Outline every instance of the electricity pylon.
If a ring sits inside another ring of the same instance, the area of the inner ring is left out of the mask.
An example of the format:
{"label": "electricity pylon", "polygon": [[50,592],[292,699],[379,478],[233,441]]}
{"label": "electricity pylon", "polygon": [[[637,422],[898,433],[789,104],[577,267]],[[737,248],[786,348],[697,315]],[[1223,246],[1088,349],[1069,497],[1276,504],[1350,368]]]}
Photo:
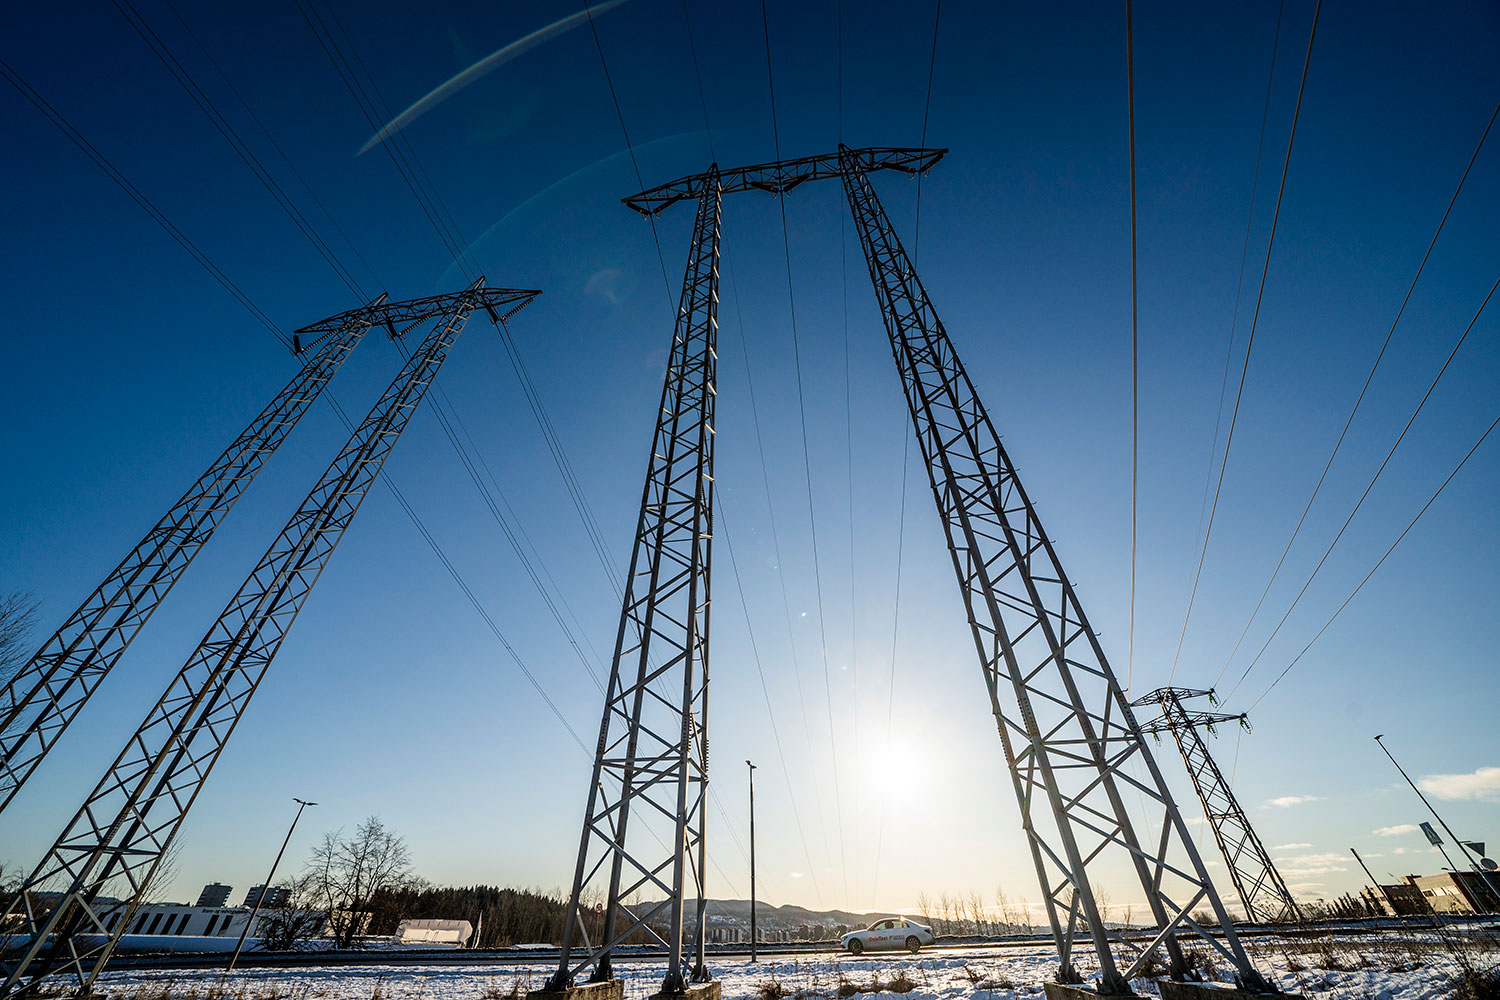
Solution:
{"label": "electricity pylon", "polygon": [[[36,869],[18,890],[0,925],[19,929],[0,958],[0,997],[12,997],[55,970],[73,973],[83,994],[89,993],[140,903],[140,898],[321,573],[472,311],[484,308],[497,323],[501,306],[519,310],[539,292],[482,288],[482,277],[463,292],[405,303],[368,305],[298,332],[316,333],[381,324],[399,337],[426,320],[435,320],[433,327],[318,481]],[[110,882],[122,882],[128,900],[123,912],[100,899]],[[40,895],[52,883],[63,887],[59,894]]]}
{"label": "electricity pylon", "polygon": [[[639,931],[657,940],[669,951],[662,993],[682,993],[688,984],[710,979],[704,960],[705,803],[708,786],[708,658],[709,642],[720,203],[719,185],[713,173],[701,193],[653,438],[598,742],[559,966],[546,988],[559,991],[590,965],[592,982],[612,981],[612,948]],[[598,944],[589,946],[579,906],[584,893],[602,890],[607,897]],[[662,848],[655,852],[638,834],[626,848],[632,821],[657,837]],[[624,910],[623,901],[642,890],[665,898]],[[576,932],[583,932],[588,954],[575,965],[571,954]],[[691,968],[685,968],[684,937],[692,944]],[[651,686],[661,678],[665,691]]]}
{"label": "electricity pylon", "polygon": [[[728,191],[787,191],[808,180],[839,175],[839,155],[830,155],[705,173],[625,199],[627,205],[649,215],[686,198],[696,200],[698,208],[654,435],[591,781],[558,968],[541,993],[562,991],[587,969],[589,982],[620,991],[612,971],[612,951],[632,934],[655,939],[669,951],[662,994],[676,994],[711,979],[704,960],[706,842],[703,809],[708,786],[707,727],[716,352],[721,195]],[[900,149],[859,150],[868,169],[890,168],[909,172],[942,154]],[[591,942],[585,922],[590,894],[602,896],[599,940]],[[640,891],[665,897],[627,906],[626,900]],[[586,955],[575,961],[571,949],[581,937]]]}
{"label": "electricity pylon", "polygon": [[1211,690],[1163,687],[1135,700],[1132,705],[1158,707],[1162,715],[1141,727],[1144,733],[1170,732],[1179,747],[1195,789],[1249,918],[1254,923],[1301,921],[1300,910],[1210,752],[1200,730],[1221,722],[1237,722],[1248,727],[1246,716],[1210,711],[1190,711],[1182,705],[1183,699],[1214,695]]}
{"label": "electricity pylon", "polygon": [[[843,183],[872,279],[963,597],[1060,959],[1059,981],[1080,982],[1072,957],[1081,922],[1098,956],[1100,993],[1129,994],[1128,981],[1163,947],[1173,979],[1190,974],[1176,936],[1189,930],[1230,963],[1244,987],[1266,989],[1267,984],[1250,962],[1114,674],[985,408],[868,178],[873,170],[924,171],[941,159],[943,150],[873,148],[856,150],[841,146],[836,153],[693,175],[626,198],[626,204],[647,215],[710,190],[784,193],[809,180],[838,177]],[[1144,950],[1116,957],[1088,870],[1112,857],[1137,878],[1160,931]],[[1137,823],[1125,806],[1127,788],[1161,816]],[[1205,927],[1190,914],[1205,906],[1214,919]],[[576,891],[570,921],[578,919]]]}
{"label": "electricity pylon", "polygon": [[365,309],[347,313],[303,347],[299,334],[295,349],[309,360],[253,420],[0,691],[0,812],[8,805],[79,712],[269,458],[316,399],[369,327],[368,310],[386,301],[384,293]]}

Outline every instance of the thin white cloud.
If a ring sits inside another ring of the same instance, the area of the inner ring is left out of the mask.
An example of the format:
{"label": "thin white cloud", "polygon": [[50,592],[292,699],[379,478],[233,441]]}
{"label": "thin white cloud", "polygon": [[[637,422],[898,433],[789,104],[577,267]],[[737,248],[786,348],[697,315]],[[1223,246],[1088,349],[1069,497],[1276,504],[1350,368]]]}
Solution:
{"label": "thin white cloud", "polygon": [[1418,831],[1419,827],[1413,824],[1399,824],[1397,825],[1389,826],[1378,828],[1372,831],[1373,835],[1384,837],[1396,836],[1414,833]]}
{"label": "thin white cloud", "polygon": [[1312,876],[1344,871],[1348,870],[1344,856],[1337,853],[1314,853],[1276,858],[1277,863],[1285,875],[1291,878]]}
{"label": "thin white cloud", "polygon": [[1446,800],[1500,800],[1500,767],[1483,766],[1470,773],[1460,774],[1438,774],[1422,777],[1417,783],[1422,790],[1438,798]]}
{"label": "thin white cloud", "polygon": [[1269,800],[1267,804],[1274,807],[1280,808],[1284,808],[1316,801],[1320,800],[1321,797],[1308,795],[1288,795],[1275,798]]}
{"label": "thin white cloud", "polygon": [[1363,855],[1363,856],[1367,858],[1380,858],[1384,857],[1384,853],[1373,852],[1369,852]]}
{"label": "thin white cloud", "polygon": [[1289,844],[1276,845],[1271,849],[1278,851],[1304,849],[1314,846],[1309,843],[1287,843]]}

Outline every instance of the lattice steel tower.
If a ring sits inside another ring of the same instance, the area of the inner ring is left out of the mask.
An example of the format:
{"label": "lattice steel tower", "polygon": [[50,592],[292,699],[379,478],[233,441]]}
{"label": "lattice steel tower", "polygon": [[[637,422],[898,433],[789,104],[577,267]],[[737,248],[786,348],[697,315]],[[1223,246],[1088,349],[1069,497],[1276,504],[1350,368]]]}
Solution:
{"label": "lattice steel tower", "polygon": [[[308,357],[302,368],[193,484],[42,647],[0,691],[0,811],[8,805],[79,712],[263,466],[315,400],[368,329],[369,322],[346,321],[328,329],[305,348],[297,341],[298,353]],[[387,298],[383,294],[366,308],[378,307]]]}
{"label": "lattice steel tower", "polygon": [[[484,289],[482,277],[463,292],[392,304],[380,300],[298,331],[318,345],[330,337],[340,360],[367,327],[381,324],[396,338],[431,319],[433,326],[321,477],[24,885],[0,920],[0,926],[17,928],[0,957],[0,997],[13,996],[55,970],[73,973],[83,994],[89,993],[138,907],[142,888],[148,884],[322,571],[471,313],[482,308],[498,323],[540,293],[530,290]],[[113,663],[121,650],[93,638],[72,645],[100,650],[91,661]],[[115,618],[139,629],[138,613],[125,609]],[[107,889],[124,894],[126,906],[101,899]],[[64,707],[46,701],[43,712],[61,718]],[[161,595],[148,587],[142,593],[154,603]],[[150,572],[168,559],[153,555]],[[102,674],[96,672],[84,689],[89,691]],[[169,565],[180,576],[180,560]],[[51,741],[35,741],[44,751]],[[39,895],[52,887],[60,894]]]}
{"label": "lattice steel tower", "polygon": [[1162,715],[1141,727],[1144,733],[1170,732],[1179,747],[1195,789],[1249,918],[1252,922],[1301,922],[1301,912],[1210,752],[1199,728],[1211,729],[1218,722],[1237,722],[1247,726],[1246,716],[1210,711],[1190,711],[1182,705],[1183,699],[1214,696],[1212,691],[1164,686],[1135,701],[1132,705],[1158,707]]}
{"label": "lattice steel tower", "polygon": [[[839,147],[835,153],[692,175],[624,199],[642,214],[655,214],[681,200],[698,199],[699,213],[673,347],[673,359],[690,350],[695,308],[706,310],[711,337],[713,295],[705,303],[691,295],[707,243],[717,247],[719,198],[725,193],[752,190],[782,194],[810,180],[840,178],[858,231],[965,604],[1060,959],[1059,980],[1078,983],[1072,950],[1081,926],[1091,940],[1100,965],[1098,988],[1102,993],[1129,993],[1128,981],[1163,947],[1174,979],[1189,975],[1176,935],[1188,930],[1221,954],[1248,988],[1268,985],[1250,963],[1112,670],[990,419],[868,178],[882,168],[914,175],[938,162],[944,150]],[[693,827],[690,810],[707,785],[706,736],[700,759],[686,749],[706,727],[707,607],[686,603],[670,617],[670,659],[650,667],[646,645],[655,636],[633,609],[666,578],[680,602],[688,580],[701,580],[706,598],[708,534],[693,551],[669,554],[648,528],[659,521],[675,531],[709,523],[708,504],[679,502],[671,515],[652,485],[668,469],[690,470],[711,468],[712,434],[700,437],[696,456],[654,449],[633,562],[564,937],[563,958],[547,989],[558,990],[591,965],[593,983],[610,982],[610,952],[623,938],[618,916],[628,889],[662,892],[668,899],[625,912],[627,926],[661,936],[672,954],[663,993],[684,988],[680,941],[689,931],[701,954],[703,832],[700,811]],[[1147,949],[1115,953],[1087,869],[1111,857],[1135,876],[1160,930]],[[674,359],[658,422],[657,442],[675,443],[667,428],[712,417],[684,407],[688,385],[711,385],[712,367],[699,375]],[[629,804],[648,799],[674,835],[660,864],[624,846]],[[586,893],[606,863],[611,864],[604,930],[597,945],[586,939]],[[694,864],[697,923],[685,926],[684,880],[661,875]],[[1124,798],[1129,790],[1161,817],[1132,818]],[[646,686],[661,676],[680,686],[681,696],[664,697]],[[665,935],[650,929],[649,919],[666,909],[674,915]],[[642,705],[661,705],[662,719],[650,725],[639,715]],[[589,955],[575,964],[569,949],[581,932]],[[648,798],[657,789],[676,790],[676,804]],[[1203,927],[1190,914],[1207,907],[1213,923]],[[629,866],[632,882],[620,882],[621,866]],[[695,955],[693,977],[706,975]]]}
{"label": "lattice steel tower", "polygon": [[[559,967],[547,988],[559,989],[590,965],[594,982],[612,980],[612,948],[634,934],[653,937],[669,951],[663,993],[677,993],[709,977],[704,961],[705,810],[708,776],[707,717],[719,245],[720,189],[712,168],[701,192],[650,455],[598,743]],[[581,907],[590,892],[606,896],[598,946],[588,944]],[[625,901],[640,890],[664,894],[662,901],[627,907]],[[643,847],[639,832],[626,848],[632,822],[654,836],[661,848]],[[575,965],[570,954],[576,931],[583,931],[588,955]]]}

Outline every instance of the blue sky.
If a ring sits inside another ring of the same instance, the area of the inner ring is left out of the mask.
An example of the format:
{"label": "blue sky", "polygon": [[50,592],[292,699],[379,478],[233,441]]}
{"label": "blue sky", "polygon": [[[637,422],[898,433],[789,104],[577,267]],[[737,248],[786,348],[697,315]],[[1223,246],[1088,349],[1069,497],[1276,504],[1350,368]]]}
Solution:
{"label": "blue sky", "polygon": [[[826,703],[780,221],[773,197],[738,193],[724,202],[718,481],[745,609],[721,546],[714,627],[714,894],[748,893],[744,795],[744,758],[756,759],[761,896],[775,902],[901,910],[925,892],[977,889],[1039,898],[952,573],[918,462],[911,462],[900,529],[905,409],[840,189],[828,183],[803,187],[787,199],[830,674]],[[1428,8],[1328,3],[1323,10],[1224,490],[1177,669],[1171,670],[1192,577],[1277,14],[1274,5],[1139,4],[1136,14],[1141,386],[1138,590],[1132,690],[1213,683],[1298,518],[1500,92],[1500,15],[1472,2]],[[939,29],[927,142],[952,150],[922,183],[920,269],[1116,666],[1126,674],[1130,563],[1130,283],[1123,10],[1107,5],[999,6],[948,2]],[[185,825],[177,897],[209,881],[258,882],[299,796],[317,800],[290,852],[298,859],[318,833],[377,814],[408,838],[421,873],[438,882],[563,886],[570,876],[590,763],[512,663],[388,493],[373,491]],[[0,95],[11,155],[1,162],[11,365],[0,446],[0,589],[33,590],[52,629],[295,369],[289,354],[17,94]],[[626,559],[692,210],[678,205],[658,222],[670,293],[647,224],[618,201],[639,188],[587,24],[524,52],[416,119],[406,132],[492,284],[544,289],[512,329],[617,563]],[[1434,870],[1439,860],[1407,826],[1426,817],[1370,737],[1381,732],[1414,776],[1478,774],[1443,785],[1439,806],[1461,835],[1498,841],[1494,706],[1500,461],[1489,439],[1345,612],[1253,714],[1253,734],[1221,730],[1216,745],[1252,818],[1302,896],[1329,896],[1361,884],[1347,848],[1365,851],[1378,875]],[[0,53],[287,331],[357,304],[121,17],[32,5],[3,13]],[[178,9],[374,271],[368,275],[243,112],[167,6],[147,1],[139,9],[319,227],[366,288],[405,298],[459,286],[452,262],[381,149],[355,155],[372,134],[293,3]],[[286,443],[23,796],[0,819],[0,861],[33,864],[345,437],[329,408],[319,405]],[[710,158],[703,106],[722,165],[775,156],[759,4],[690,4],[704,91],[701,104],[680,3],[632,0],[597,17],[600,40],[647,186],[704,169]],[[1314,566],[1500,271],[1500,138],[1482,151],[1320,496],[1228,677],[1238,677]],[[934,15],[929,4],[845,4],[840,83],[837,6],[768,3],[782,154],[820,153],[841,139],[854,146],[919,144]],[[1500,325],[1493,306],[1481,318],[1333,555],[1228,707],[1244,711],[1328,618],[1496,416]],[[620,612],[495,334],[476,322],[457,345],[440,381],[592,647],[607,654]],[[418,414],[386,468],[585,743],[598,723],[599,697],[429,413]],[[551,3],[337,6],[384,98],[399,111],[485,56],[580,9]],[[1286,3],[1230,389],[1232,398],[1312,14],[1310,3]],[[399,363],[394,347],[371,336],[331,389],[347,410],[363,413]],[[915,182],[892,174],[875,183],[910,248],[916,215]],[[1159,756],[1188,814],[1200,815],[1175,750]],[[1132,898],[1123,873],[1099,873],[1117,903]],[[892,645],[898,546],[902,600]]]}

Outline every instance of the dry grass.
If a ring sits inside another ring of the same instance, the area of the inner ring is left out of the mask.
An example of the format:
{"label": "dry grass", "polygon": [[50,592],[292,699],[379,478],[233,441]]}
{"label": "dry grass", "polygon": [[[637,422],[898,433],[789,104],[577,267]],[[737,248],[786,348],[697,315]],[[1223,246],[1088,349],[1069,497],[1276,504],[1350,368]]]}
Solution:
{"label": "dry grass", "polygon": [[786,986],[774,977],[757,984],[754,994],[762,1000],[781,1000],[791,994]]}
{"label": "dry grass", "polygon": [[1453,979],[1452,984],[1454,991],[1452,995],[1457,1000],[1500,1000],[1500,968],[1492,967],[1482,970],[1466,969]]}
{"label": "dry grass", "polygon": [[1015,982],[1003,974],[996,973],[988,974],[965,965],[962,970],[962,978],[966,979],[970,985],[980,990],[1015,989]]}

